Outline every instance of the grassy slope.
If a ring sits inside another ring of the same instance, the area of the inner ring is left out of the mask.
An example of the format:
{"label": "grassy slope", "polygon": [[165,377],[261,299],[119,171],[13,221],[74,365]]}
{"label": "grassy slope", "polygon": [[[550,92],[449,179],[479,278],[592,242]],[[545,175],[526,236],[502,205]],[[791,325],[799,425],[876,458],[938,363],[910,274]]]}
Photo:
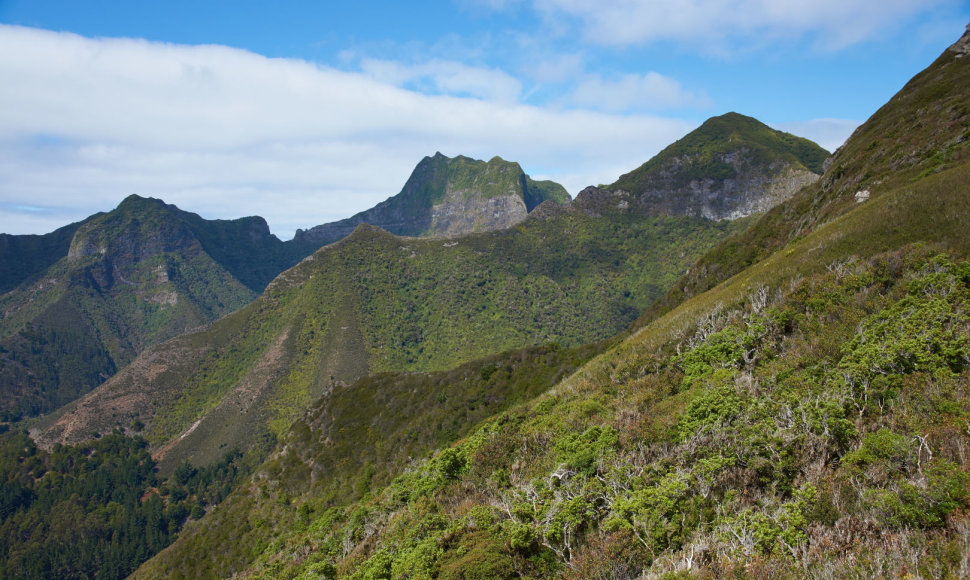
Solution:
{"label": "grassy slope", "polygon": [[[766,244],[759,263],[710,275],[725,281],[644,322],[643,328],[540,398],[486,422],[476,434],[401,473],[394,483],[340,509],[322,510],[313,496],[273,495],[307,465],[264,470],[258,478],[267,489],[266,499],[250,495],[246,508],[257,515],[273,500],[296,524],[253,558],[248,574],[290,578],[305,572],[373,577],[430,574],[439,577],[592,576],[693,569],[705,575],[842,575],[963,574],[967,552],[965,509],[970,508],[966,424],[970,416],[970,319],[970,264],[958,262],[970,255],[964,224],[970,220],[970,173],[959,123],[926,130],[947,144],[942,164],[904,163],[872,175],[873,199],[857,204],[851,195],[867,178],[833,165],[807,214],[811,227],[781,228],[771,237],[764,220],[753,235],[782,240]],[[927,89],[942,99],[967,92],[946,82],[963,76],[966,66],[945,55],[892,102],[920,102],[907,92]],[[858,132],[844,150],[896,150],[898,155],[935,149],[889,133],[860,147]],[[177,546],[139,571],[151,577],[179,557]],[[782,215],[805,203],[804,195],[779,210]],[[933,74],[946,90],[922,85]],[[899,110],[898,119],[909,119],[914,111]],[[932,258],[943,247],[952,258]],[[932,100],[924,105],[952,114]]]}
{"label": "grassy slope", "polygon": [[886,192],[903,190],[909,184],[923,177],[966,162],[968,154],[967,145],[970,134],[970,95],[965,89],[970,83],[970,69],[964,59],[958,59],[950,52],[945,52],[934,64],[911,79],[901,91],[856,130],[851,139],[833,155],[830,169],[818,183],[805,188],[790,201],[771,210],[742,235],[727,239],[705,256],[660,300],[646,311],[638,323],[638,327],[690,297],[707,290],[825,223],[852,209],[855,204],[855,192],[867,189],[874,198]]}
{"label": "grassy slope", "polygon": [[[393,484],[341,509],[323,510],[314,494],[285,496],[295,523],[305,502],[304,519],[256,555],[250,572],[276,578],[336,569],[342,575],[426,570],[445,578],[475,572],[489,577],[550,576],[589,577],[620,566],[630,574],[642,569],[655,573],[681,569],[687,559],[709,576],[737,573],[791,576],[812,573],[894,575],[908,565],[960,575],[963,510],[970,508],[966,424],[970,416],[970,318],[970,266],[931,258],[943,245],[958,259],[970,258],[970,247],[958,224],[970,217],[970,172],[964,167],[944,172],[850,212],[779,254],[671,312],[584,367],[545,396],[491,420],[453,449],[404,470]],[[268,490],[286,488],[300,464],[262,473]],[[899,338],[859,340],[863,330],[879,328],[881,319],[905,328]],[[953,212],[952,222],[920,208],[927,197],[938,198]],[[938,243],[880,253],[916,238]],[[911,335],[936,346],[896,346]],[[914,358],[908,353],[941,353],[939,360]],[[258,515],[267,505],[256,499],[247,508]],[[940,339],[937,328],[953,328]]]}
{"label": "grassy slope", "polygon": [[[620,330],[703,250],[740,225],[695,219],[636,219],[622,216],[612,219],[564,216],[553,220],[531,221],[510,230],[443,241],[396,238],[376,228],[360,228],[353,236],[325,248],[278,278],[256,302],[199,333],[182,337],[147,352],[116,377],[83,400],[44,420],[47,441],[61,436],[73,441],[120,426],[127,427],[137,417],[147,425],[145,435],[157,449],[178,438],[178,445],[166,451],[163,467],[188,458],[200,464],[218,459],[227,447],[244,444],[255,433],[270,430],[279,434],[335,380],[349,382],[369,372],[444,370],[492,352],[552,341],[567,346],[598,340]],[[77,417],[82,430],[63,432]]]}

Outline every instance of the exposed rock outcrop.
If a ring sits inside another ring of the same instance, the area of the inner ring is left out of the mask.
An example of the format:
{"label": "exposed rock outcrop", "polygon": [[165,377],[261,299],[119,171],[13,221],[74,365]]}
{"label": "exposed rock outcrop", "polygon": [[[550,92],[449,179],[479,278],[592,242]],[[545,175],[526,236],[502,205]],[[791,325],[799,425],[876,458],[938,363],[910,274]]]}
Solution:
{"label": "exposed rock outcrop", "polygon": [[812,141],[774,130],[754,119],[733,112],[708,120],[699,128],[667,148],[639,168],[622,176],[612,185],[588,189],[578,196],[575,203],[584,213],[600,212],[609,207],[634,211],[647,215],[690,216],[714,219],[734,219],[765,211],[787,199],[803,187],[817,180],[828,153]]}
{"label": "exposed rock outcrop", "polygon": [[462,156],[451,158],[438,153],[431,157],[425,157],[416,167],[400,193],[363,212],[346,219],[314,227],[308,230],[298,230],[295,237],[297,243],[327,244],[346,237],[360,224],[365,223],[378,226],[394,234],[412,236],[447,236],[504,229],[523,221],[530,211],[548,199],[562,204],[569,201],[569,195],[561,185],[550,181],[535,181],[525,174],[518,164],[495,157],[487,162],[475,160]]}

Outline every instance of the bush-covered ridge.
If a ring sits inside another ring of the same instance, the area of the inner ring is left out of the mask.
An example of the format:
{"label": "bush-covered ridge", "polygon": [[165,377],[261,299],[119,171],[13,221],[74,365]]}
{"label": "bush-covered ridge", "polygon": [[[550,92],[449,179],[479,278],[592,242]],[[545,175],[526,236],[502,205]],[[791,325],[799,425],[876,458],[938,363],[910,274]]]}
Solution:
{"label": "bush-covered ridge", "polygon": [[723,159],[723,155],[734,153],[742,146],[746,148],[750,164],[767,167],[780,162],[818,174],[823,173],[823,163],[830,154],[810,140],[772,129],[753,118],[732,112],[708,119],[700,127],[666,148],[635,170],[622,176],[606,189],[622,189],[633,192],[639,192],[650,188],[658,173],[673,161],[678,159],[676,169],[676,185],[681,188],[692,180],[705,179],[719,180],[735,177],[735,169]]}
{"label": "bush-covered ridge", "polygon": [[[967,164],[970,141],[970,60],[948,49],[930,66],[918,74],[864,123],[832,157],[822,178],[814,185],[803,189],[788,202],[769,211],[742,235],[727,239],[701,259],[665,296],[650,307],[638,323],[640,327],[684,301],[709,289],[856,207],[856,193],[867,190],[873,199],[885,194],[897,194],[927,179]],[[925,228],[926,220],[913,220],[909,225],[923,227],[925,231],[899,231],[900,237],[911,233],[913,241],[921,235],[935,235],[931,228]],[[952,202],[963,203],[955,188],[966,186],[953,178],[943,194]],[[945,204],[938,204],[936,220],[942,221],[948,218]]]}
{"label": "bush-covered ridge", "polygon": [[496,156],[487,162],[462,156],[451,158],[437,153],[420,161],[399,193],[369,209],[342,220],[298,231],[294,239],[295,243],[312,242],[319,244],[331,243],[347,236],[360,224],[374,225],[397,235],[408,236],[456,235],[504,229],[522,221],[531,210],[547,199],[563,205],[571,199],[568,193],[561,185],[552,181],[535,181],[525,174],[518,163],[506,161]]}
{"label": "bush-covered ridge", "polygon": [[245,447],[245,438],[268,428],[279,434],[335,381],[351,382],[369,372],[444,370],[497,351],[550,342],[573,346],[614,335],[706,248],[742,224],[687,218],[638,218],[630,215],[607,220],[566,214],[551,220],[527,222],[510,230],[447,240],[401,239],[375,228],[364,227],[347,239],[327,247],[279,277],[256,302],[201,331],[149,350],[119,375],[59,415],[46,418],[39,437],[46,443],[82,440],[93,432],[126,426],[133,412],[146,424],[145,436],[158,449],[177,439],[162,463],[189,459],[200,464],[219,458],[221,445]]}
{"label": "bush-covered ridge", "polygon": [[727,574],[805,576],[965,575],[970,536],[963,511],[970,507],[966,424],[970,417],[970,263],[918,247],[873,258],[832,264],[829,272],[754,291],[744,301],[714,310],[690,333],[656,351],[625,350],[548,395],[489,420],[470,437],[407,470],[386,487],[351,505],[329,508],[294,497],[289,505],[304,511],[303,523],[268,546],[251,572],[268,577],[293,577],[308,573],[365,578],[416,577],[605,577],[685,571],[718,578]]}

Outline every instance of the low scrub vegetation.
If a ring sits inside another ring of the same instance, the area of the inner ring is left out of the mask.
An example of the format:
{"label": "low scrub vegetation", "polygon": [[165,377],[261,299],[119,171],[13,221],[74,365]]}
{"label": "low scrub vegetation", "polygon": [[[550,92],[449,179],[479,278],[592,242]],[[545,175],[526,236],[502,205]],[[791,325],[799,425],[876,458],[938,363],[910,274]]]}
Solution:
{"label": "low scrub vegetation", "polygon": [[255,572],[266,577],[336,576],[357,578],[446,577],[481,578],[544,577],[601,578],[690,573],[711,578],[737,574],[756,576],[963,576],[970,572],[970,542],[968,461],[970,408],[970,264],[923,246],[872,258],[836,263],[824,274],[790,280],[778,288],[758,288],[742,302],[714,309],[690,332],[651,352],[630,348],[534,402],[501,413],[458,443],[413,464],[383,488],[366,492],[358,502],[305,508],[304,524],[269,544],[255,560]]}

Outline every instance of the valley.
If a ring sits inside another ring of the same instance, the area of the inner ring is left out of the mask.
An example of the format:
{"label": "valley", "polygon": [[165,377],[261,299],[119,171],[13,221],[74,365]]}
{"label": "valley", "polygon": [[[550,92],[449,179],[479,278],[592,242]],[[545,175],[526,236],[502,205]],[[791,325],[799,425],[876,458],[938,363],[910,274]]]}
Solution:
{"label": "valley", "polygon": [[422,158],[399,194],[345,220],[299,230],[291,242],[274,237],[262,217],[210,221],[155,199],[131,196],[115,209],[42,236],[1,236],[0,379],[5,422],[0,433],[0,577],[307,578],[965,577],[970,571],[970,237],[970,31],[875,112],[835,153],[735,112],[714,117],[609,185],[586,186],[572,200],[561,184],[531,179],[516,162],[436,155]]}

